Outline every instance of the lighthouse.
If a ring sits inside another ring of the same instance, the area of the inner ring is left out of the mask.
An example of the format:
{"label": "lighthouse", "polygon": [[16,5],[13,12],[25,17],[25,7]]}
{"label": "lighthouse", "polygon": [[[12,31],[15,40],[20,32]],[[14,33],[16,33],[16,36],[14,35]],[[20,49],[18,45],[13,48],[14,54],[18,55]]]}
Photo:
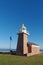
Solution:
{"label": "lighthouse", "polygon": [[28,37],[29,33],[28,34],[27,29],[23,23],[22,26],[21,26],[19,31],[18,34],[18,39],[17,43],[16,54],[19,55],[24,55],[28,53],[27,48]]}

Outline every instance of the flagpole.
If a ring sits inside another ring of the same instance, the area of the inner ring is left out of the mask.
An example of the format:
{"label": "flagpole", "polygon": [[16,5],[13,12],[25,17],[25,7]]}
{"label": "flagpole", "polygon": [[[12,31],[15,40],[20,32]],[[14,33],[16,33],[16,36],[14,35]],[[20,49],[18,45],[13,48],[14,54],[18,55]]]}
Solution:
{"label": "flagpole", "polygon": [[11,39],[10,41],[10,51],[11,49]]}
{"label": "flagpole", "polygon": [[10,35],[10,52],[11,50],[11,49],[12,37]]}

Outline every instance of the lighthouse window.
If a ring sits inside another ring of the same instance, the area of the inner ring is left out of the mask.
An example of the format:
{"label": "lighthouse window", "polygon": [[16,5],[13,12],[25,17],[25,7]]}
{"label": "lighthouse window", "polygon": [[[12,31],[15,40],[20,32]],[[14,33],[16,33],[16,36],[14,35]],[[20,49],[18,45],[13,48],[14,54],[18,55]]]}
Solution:
{"label": "lighthouse window", "polygon": [[25,30],[24,27],[23,30]]}

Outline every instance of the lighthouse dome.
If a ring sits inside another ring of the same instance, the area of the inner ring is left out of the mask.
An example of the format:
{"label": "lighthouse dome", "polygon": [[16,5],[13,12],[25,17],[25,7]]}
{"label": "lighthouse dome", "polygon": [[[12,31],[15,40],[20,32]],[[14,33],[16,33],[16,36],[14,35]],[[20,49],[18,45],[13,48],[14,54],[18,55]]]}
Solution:
{"label": "lighthouse dome", "polygon": [[24,25],[23,23],[22,26],[20,28],[20,33],[24,33],[28,34],[27,31],[27,29]]}

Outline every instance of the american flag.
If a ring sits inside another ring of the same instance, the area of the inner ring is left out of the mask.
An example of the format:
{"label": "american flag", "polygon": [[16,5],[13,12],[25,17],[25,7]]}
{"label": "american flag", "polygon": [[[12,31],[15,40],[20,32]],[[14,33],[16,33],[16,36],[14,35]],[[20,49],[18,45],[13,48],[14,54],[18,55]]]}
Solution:
{"label": "american flag", "polygon": [[10,35],[10,40],[12,40],[12,37]]}

